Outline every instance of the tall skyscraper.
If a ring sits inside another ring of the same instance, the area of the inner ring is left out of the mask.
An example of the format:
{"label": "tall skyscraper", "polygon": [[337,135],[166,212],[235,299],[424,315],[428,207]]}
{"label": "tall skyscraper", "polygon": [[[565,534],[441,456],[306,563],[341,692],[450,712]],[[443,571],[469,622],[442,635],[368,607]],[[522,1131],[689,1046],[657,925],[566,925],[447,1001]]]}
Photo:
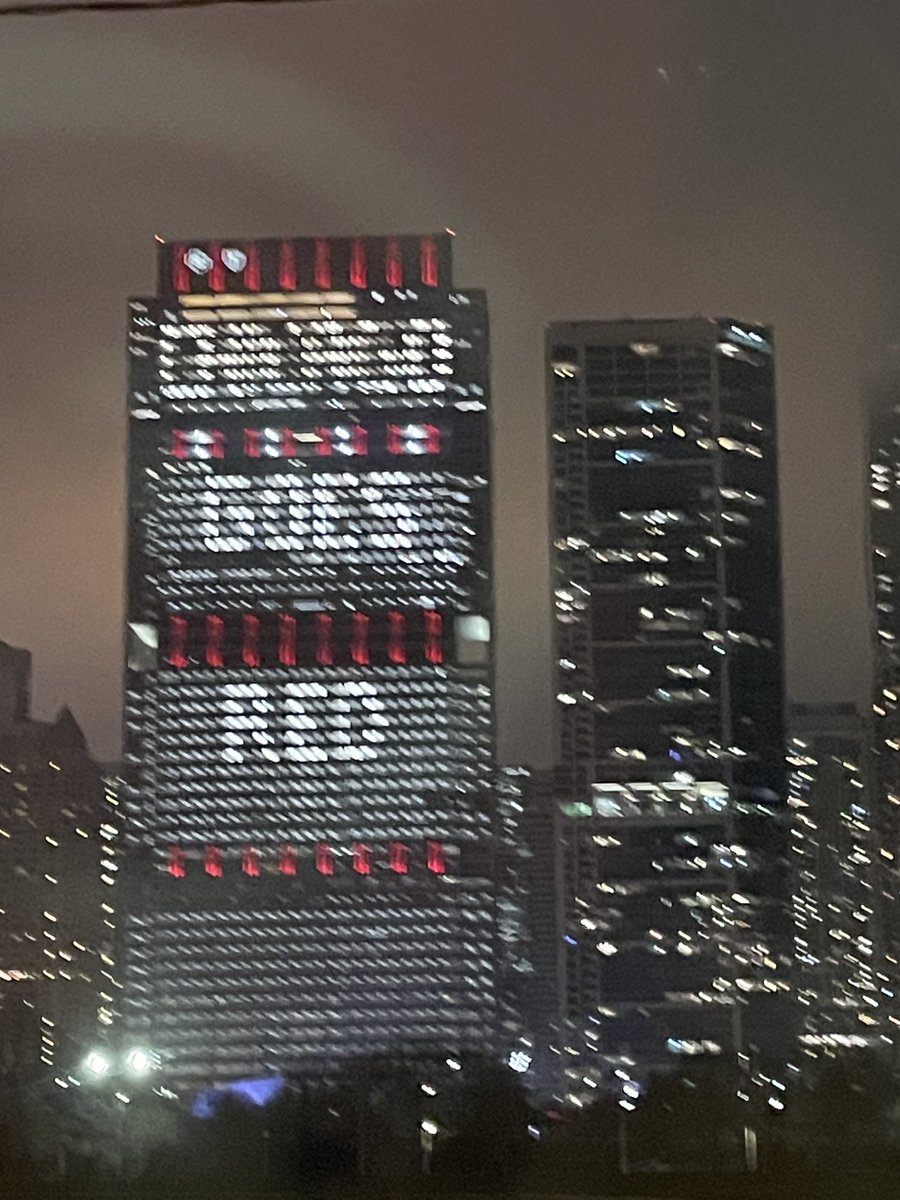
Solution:
{"label": "tall skyscraper", "polygon": [[171,1075],[186,1085],[269,1069],[317,1072],[353,1055],[494,1050],[504,1022],[503,975],[511,941],[500,936],[508,821],[495,797],[487,313],[483,293],[453,287],[449,235],[190,243],[161,246],[158,296],[130,303],[131,462],[126,709],[130,913],[126,938],[127,1024],[161,1054]]}
{"label": "tall skyscraper", "polygon": [[91,759],[81,729],[65,707],[53,721],[38,721],[30,715],[31,655],[0,642],[0,1074],[22,1081],[49,1067],[64,1073],[73,1069],[117,1012],[119,987],[113,957],[116,920],[115,855],[117,797],[103,782],[100,768]]}
{"label": "tall skyscraper", "polygon": [[884,941],[886,970],[890,977],[894,1027],[900,1023],[900,905],[896,899],[900,890],[900,639],[900,609],[897,604],[898,564],[900,557],[900,505],[897,498],[900,485],[900,355],[895,348],[886,355],[868,388],[869,510],[868,546],[870,555],[869,595],[873,653],[872,755],[871,766],[874,817],[880,842],[877,898]]}
{"label": "tall skyscraper", "polygon": [[772,332],[744,321],[694,319],[560,323],[548,330],[548,387],[550,393],[561,763],[573,780],[566,798],[566,949],[561,978],[572,1058],[567,1074],[576,1095],[586,1075],[592,1084],[609,1069],[644,1072],[672,1065],[682,1055],[730,1053],[748,1043],[761,996],[785,994],[789,946],[783,874],[784,753],[781,587]]}
{"label": "tall skyscraper", "polygon": [[869,767],[870,725],[851,704],[798,704],[791,706],[788,757],[790,776],[792,896],[793,903],[796,983],[794,988],[800,1016],[800,1044],[807,1053],[829,1052],[833,1047],[879,1045],[890,1030],[889,1017],[895,1006],[884,959],[879,888],[883,876],[875,796]]}

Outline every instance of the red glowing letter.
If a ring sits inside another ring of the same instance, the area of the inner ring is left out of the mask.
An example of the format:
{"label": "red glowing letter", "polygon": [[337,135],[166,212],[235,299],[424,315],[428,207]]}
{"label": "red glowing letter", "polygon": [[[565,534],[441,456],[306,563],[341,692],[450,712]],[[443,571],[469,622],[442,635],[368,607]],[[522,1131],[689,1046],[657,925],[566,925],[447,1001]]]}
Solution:
{"label": "red glowing letter", "polygon": [[296,644],[296,617],[283,612],[279,617],[279,661],[282,665],[295,666],[297,661]]}

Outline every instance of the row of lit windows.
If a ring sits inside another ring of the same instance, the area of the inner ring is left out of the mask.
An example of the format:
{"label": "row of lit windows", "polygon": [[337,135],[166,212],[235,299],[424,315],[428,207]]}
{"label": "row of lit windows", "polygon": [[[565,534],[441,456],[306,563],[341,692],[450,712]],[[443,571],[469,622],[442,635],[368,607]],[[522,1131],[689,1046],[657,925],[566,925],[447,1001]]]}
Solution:
{"label": "row of lit windows", "polygon": [[[332,876],[343,861],[348,861],[352,871],[359,875],[367,876],[380,867],[402,875],[408,874],[412,865],[410,846],[405,842],[393,840],[382,854],[364,841],[354,841],[349,858],[345,860],[341,852],[325,842],[318,843],[312,854],[311,863],[319,874]],[[295,846],[284,845],[270,861],[264,861],[261,851],[249,845],[242,850],[240,858],[241,871],[248,876],[257,877],[265,871],[273,870],[283,875],[296,876],[301,862],[300,853]],[[424,864],[428,871],[441,876],[447,872],[447,853],[442,842],[430,839],[425,842]],[[212,845],[206,847],[202,860],[203,871],[210,876],[218,878],[225,874],[226,857],[221,848]],[[178,878],[184,878],[188,869],[188,854],[182,847],[172,847],[168,852],[167,872]]]}
{"label": "row of lit windows", "polygon": [[[240,445],[242,453],[248,458],[287,458],[340,455],[349,456],[366,456],[370,451],[370,429],[358,423],[332,426],[319,425],[303,430],[280,427],[244,428]],[[384,449],[391,455],[435,455],[441,452],[442,432],[434,423],[388,423],[383,429]],[[172,429],[169,451],[175,459],[224,459],[228,448],[225,434],[221,429],[200,428],[192,430]]]}
{"label": "row of lit windows", "polygon": [[393,236],[382,240],[359,237],[348,240],[323,238],[279,241],[277,258],[266,243],[248,242],[226,245],[214,241],[199,247],[176,243],[170,250],[171,285],[177,294],[192,293],[194,279],[213,294],[236,288],[250,292],[277,290],[291,293],[303,288],[327,292],[336,287],[368,288],[372,283],[397,290],[412,280],[428,288],[439,287],[439,245],[433,236],[420,237],[414,254],[413,239]]}
{"label": "row of lit windows", "polygon": [[319,666],[424,663],[441,664],[445,657],[444,618],[440,612],[407,613],[396,611],[374,614],[357,611],[336,616],[327,612],[301,613],[212,615],[201,617],[169,615],[163,661],[179,669],[201,664],[219,669],[242,663],[245,667],[282,666],[295,667],[304,660]]}

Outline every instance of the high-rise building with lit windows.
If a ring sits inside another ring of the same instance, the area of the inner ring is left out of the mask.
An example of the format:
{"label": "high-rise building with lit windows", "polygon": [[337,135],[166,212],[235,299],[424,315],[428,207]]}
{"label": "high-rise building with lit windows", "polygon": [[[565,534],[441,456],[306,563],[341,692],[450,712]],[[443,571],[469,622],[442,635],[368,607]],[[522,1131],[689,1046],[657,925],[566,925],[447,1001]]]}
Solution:
{"label": "high-rise building with lit windows", "polygon": [[506,920],[504,855],[511,850],[515,788],[495,788],[491,630],[492,602],[487,315],[483,293],[453,287],[449,235],[318,238],[164,245],[159,250],[159,295],[130,303],[130,532],[126,714],[129,919],[126,937],[127,1021],[185,1085],[265,1070],[319,1071],[357,1054],[491,1050],[510,1028],[502,997],[520,947]]}
{"label": "high-rise building with lit windows", "polygon": [[9,1082],[22,1083],[50,1069],[66,1075],[113,1022],[118,1009],[119,986],[114,959],[117,914],[116,881],[117,797],[90,756],[83,734],[70,711],[64,707],[53,721],[36,720],[30,713],[31,655],[0,642],[0,1074]]}
{"label": "high-rise building with lit windows", "polygon": [[796,704],[791,706],[788,749],[794,955],[800,1045],[807,1054],[827,1053],[835,1047],[879,1045],[891,1031],[890,1016],[896,1009],[892,984],[884,957],[880,887],[883,874],[876,798],[870,767],[870,725],[852,704]]}
{"label": "high-rise building with lit windows", "polygon": [[551,416],[560,755],[572,784],[561,800],[565,815],[565,952],[561,965],[568,1085],[575,1094],[612,1070],[645,1072],[677,1063],[679,1056],[732,1054],[754,1038],[764,997],[784,997],[789,985],[783,818],[785,810],[781,581],[772,334],[764,327],[728,318],[556,323],[548,333],[548,382]]}
{"label": "high-rise building with lit windows", "polygon": [[900,608],[897,601],[900,545],[900,356],[895,345],[884,355],[868,385],[869,514],[868,545],[870,556],[869,592],[870,622],[873,646],[871,752],[871,781],[873,792],[873,813],[879,836],[878,900],[880,907],[886,966],[894,999],[891,1025],[900,1027],[900,904],[897,898],[900,893]]}

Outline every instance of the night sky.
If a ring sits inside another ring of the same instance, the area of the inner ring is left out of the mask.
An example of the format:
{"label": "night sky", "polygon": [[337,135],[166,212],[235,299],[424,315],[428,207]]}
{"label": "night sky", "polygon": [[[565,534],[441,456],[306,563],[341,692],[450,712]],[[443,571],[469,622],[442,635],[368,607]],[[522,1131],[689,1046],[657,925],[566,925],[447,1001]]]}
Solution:
{"label": "night sky", "polygon": [[551,704],[543,327],[551,319],[709,313],[773,322],[777,339],[789,683],[793,699],[864,699],[867,685],[861,377],[898,328],[900,156],[900,9],[884,0],[747,0],[335,0],[313,5],[4,20],[0,24],[0,555],[0,637],[35,652],[37,715],[70,703],[100,757],[118,754],[124,542],[126,298],[153,291],[156,231],[172,238],[456,229],[456,281],[488,289],[493,335],[501,750],[507,761],[548,759]]}

